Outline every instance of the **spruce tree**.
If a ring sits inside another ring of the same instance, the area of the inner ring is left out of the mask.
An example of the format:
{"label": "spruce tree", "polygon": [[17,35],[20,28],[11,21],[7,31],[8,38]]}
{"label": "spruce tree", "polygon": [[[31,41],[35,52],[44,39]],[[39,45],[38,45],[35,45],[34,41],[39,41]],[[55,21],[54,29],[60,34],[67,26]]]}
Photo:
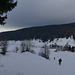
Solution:
{"label": "spruce tree", "polygon": [[5,21],[7,18],[7,13],[8,11],[12,11],[12,10],[16,5],[17,7],[17,0],[15,3],[14,0],[0,0],[0,25],[4,25],[6,22]]}

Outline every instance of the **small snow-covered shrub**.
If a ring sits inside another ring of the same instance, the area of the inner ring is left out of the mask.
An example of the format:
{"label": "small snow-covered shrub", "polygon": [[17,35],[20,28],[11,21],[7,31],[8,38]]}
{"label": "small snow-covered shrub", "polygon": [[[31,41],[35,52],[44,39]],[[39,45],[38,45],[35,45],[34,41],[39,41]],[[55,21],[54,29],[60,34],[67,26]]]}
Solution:
{"label": "small snow-covered shrub", "polygon": [[30,50],[30,51],[32,54],[36,54],[34,50]]}

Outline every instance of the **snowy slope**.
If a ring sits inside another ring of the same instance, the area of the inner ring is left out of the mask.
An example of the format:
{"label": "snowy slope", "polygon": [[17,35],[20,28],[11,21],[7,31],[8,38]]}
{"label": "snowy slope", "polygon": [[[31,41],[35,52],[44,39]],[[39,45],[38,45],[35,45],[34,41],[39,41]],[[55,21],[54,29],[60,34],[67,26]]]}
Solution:
{"label": "snowy slope", "polygon": [[[4,55],[6,56],[0,55],[0,75],[75,75],[75,65],[74,67],[75,61],[75,53],[65,51],[65,52],[63,51],[55,52],[54,53],[55,49],[50,49],[51,53],[50,54],[50,60],[48,60],[38,55],[39,51],[40,51],[42,46],[46,43],[47,43],[48,47],[51,44],[58,43],[56,44],[64,46],[66,43],[71,44],[71,46],[75,45],[75,43],[73,39],[71,38],[65,39],[67,38],[60,38],[57,40],[58,39],[54,39],[54,40],[50,42],[49,41],[45,42],[44,44],[41,40],[31,40],[32,45],[31,49],[35,51],[36,53],[37,54],[33,54],[29,52],[21,53],[20,52],[20,46],[22,41],[9,41],[8,44],[8,49],[6,50],[10,51],[6,53],[8,54]],[[14,53],[14,51],[17,46],[19,48],[19,52],[18,53]],[[62,58],[62,64],[59,66],[58,62],[59,58]],[[54,61],[54,57],[56,58]]]}
{"label": "snowy slope", "polygon": [[[21,53],[23,54],[17,53],[9,53],[5,56],[1,56],[0,63],[0,71],[0,75],[74,75],[75,73],[75,65],[74,67],[75,62],[74,57],[75,59],[75,53],[67,52],[61,52],[55,53],[57,52],[51,52],[50,59],[51,60],[46,60],[46,59],[35,54],[27,53],[27,52],[25,53]],[[58,60],[60,57],[61,57],[63,61],[61,65],[59,67]],[[55,55],[56,59],[54,60],[53,58]],[[3,63],[3,66],[1,66],[2,65]]]}

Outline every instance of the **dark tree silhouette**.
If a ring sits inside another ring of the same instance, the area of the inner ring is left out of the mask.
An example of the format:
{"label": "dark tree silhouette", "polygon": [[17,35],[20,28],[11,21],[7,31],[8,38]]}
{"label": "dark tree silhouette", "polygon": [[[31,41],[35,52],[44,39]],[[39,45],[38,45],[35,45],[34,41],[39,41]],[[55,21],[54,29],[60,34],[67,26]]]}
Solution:
{"label": "dark tree silhouette", "polygon": [[16,5],[17,7],[17,0],[15,3],[14,0],[0,0],[0,25],[4,25],[6,22],[5,21],[7,18],[7,13],[8,11],[12,11],[13,7],[14,9]]}

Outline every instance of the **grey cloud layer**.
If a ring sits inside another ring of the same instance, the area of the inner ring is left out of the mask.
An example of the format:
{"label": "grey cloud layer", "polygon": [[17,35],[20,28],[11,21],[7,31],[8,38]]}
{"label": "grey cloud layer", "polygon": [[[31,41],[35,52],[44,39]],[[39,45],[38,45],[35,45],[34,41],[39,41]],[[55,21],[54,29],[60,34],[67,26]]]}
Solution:
{"label": "grey cloud layer", "polygon": [[18,0],[18,6],[12,11],[14,12],[10,12],[8,16],[7,24],[12,27],[22,27],[31,26],[42,25],[49,24],[64,23],[71,22],[75,21],[75,3],[74,5],[75,1],[73,0]]}

